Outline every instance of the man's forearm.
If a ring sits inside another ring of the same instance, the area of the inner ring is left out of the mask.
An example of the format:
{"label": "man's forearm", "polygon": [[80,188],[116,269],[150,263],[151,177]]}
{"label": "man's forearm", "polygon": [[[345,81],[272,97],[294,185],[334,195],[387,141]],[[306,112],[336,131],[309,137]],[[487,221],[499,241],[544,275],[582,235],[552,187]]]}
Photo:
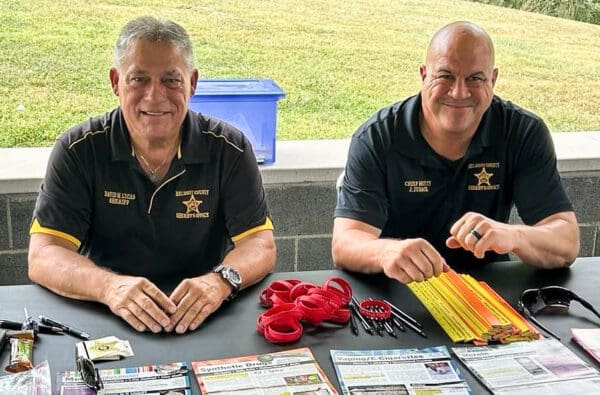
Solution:
{"label": "man's forearm", "polygon": [[341,237],[334,238],[332,248],[333,262],[336,267],[343,268],[347,270],[366,273],[378,273],[382,271],[380,260],[380,256],[388,250],[394,250],[394,240],[389,240],[376,238],[370,239],[365,239],[363,234],[352,235],[353,231],[349,231]]}
{"label": "man's forearm", "polygon": [[373,226],[351,219],[335,218],[332,246],[332,253],[335,265],[348,270],[366,273],[376,273],[383,272],[387,276],[406,284],[413,281],[422,281],[433,276],[437,276],[447,268],[445,261],[430,243],[422,238],[406,239],[383,239],[379,238],[381,231]]}
{"label": "man's forearm", "polygon": [[103,303],[104,291],[110,279],[114,274],[99,267],[87,258],[73,251],[57,245],[46,245],[37,249],[29,254],[29,276],[31,280],[49,289],[58,294],[75,299],[99,301]]}
{"label": "man's forearm", "polygon": [[272,232],[267,230],[250,236],[237,242],[234,247],[225,257],[222,264],[235,268],[240,274],[243,281],[242,288],[245,288],[258,282],[274,269],[276,257],[276,249],[272,234]]}
{"label": "man's forearm", "polygon": [[577,223],[574,219],[574,214],[564,213],[560,213],[570,215],[562,215],[549,221],[532,226],[520,225],[514,225],[519,235],[520,244],[513,252],[524,262],[533,266],[544,268],[556,268],[569,266],[575,259],[579,252],[580,241],[579,236],[579,229]]}

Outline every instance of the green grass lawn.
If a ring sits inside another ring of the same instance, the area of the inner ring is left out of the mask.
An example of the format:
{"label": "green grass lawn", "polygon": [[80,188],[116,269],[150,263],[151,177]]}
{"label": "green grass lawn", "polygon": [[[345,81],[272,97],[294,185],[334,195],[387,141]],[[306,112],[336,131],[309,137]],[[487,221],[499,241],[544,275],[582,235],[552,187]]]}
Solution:
{"label": "green grass lawn", "polygon": [[117,105],[116,97],[111,93],[108,77],[113,44],[122,25],[134,17],[147,14],[173,19],[188,29],[195,46],[195,57],[201,78],[273,78],[288,94],[279,104],[277,139],[317,139],[349,137],[358,125],[379,108],[417,92],[420,86],[418,71],[429,38],[439,27],[453,20],[472,20],[488,30],[496,44],[496,63],[500,70],[496,93],[541,115],[553,131],[600,130],[600,26],[465,1],[337,0],[191,0],[187,1],[133,0],[60,1],[54,0],[0,0],[0,147],[50,145],[56,136],[71,126]]}

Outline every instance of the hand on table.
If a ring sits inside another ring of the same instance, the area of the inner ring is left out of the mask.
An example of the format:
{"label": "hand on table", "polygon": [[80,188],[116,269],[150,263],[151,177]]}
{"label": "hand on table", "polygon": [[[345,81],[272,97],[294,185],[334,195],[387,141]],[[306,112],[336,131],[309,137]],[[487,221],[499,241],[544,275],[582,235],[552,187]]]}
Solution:
{"label": "hand on table", "polygon": [[416,239],[406,239],[396,241],[393,247],[383,250],[379,259],[380,265],[383,271],[387,276],[405,284],[415,281],[422,281],[434,276],[437,276],[448,269],[446,262],[439,253],[430,243],[423,239],[418,238]]}
{"label": "hand on table", "polygon": [[170,296],[171,301],[177,306],[176,312],[170,316],[171,321],[170,325],[165,328],[168,331],[174,330],[179,334],[184,333],[189,330],[195,330],[211,314],[218,309],[230,292],[229,286],[224,283],[219,274],[213,273],[209,273],[202,276],[183,280],[175,289]]}
{"label": "hand on table", "polygon": [[509,224],[501,223],[474,212],[469,212],[464,215],[451,227],[450,231],[451,235],[446,241],[446,245],[450,248],[462,248],[472,252],[478,258],[483,258],[486,251],[493,251],[499,254],[505,254],[515,249],[517,235]]}
{"label": "hand on table", "polygon": [[176,313],[177,308],[174,302],[169,299],[160,289],[146,278],[119,275],[115,275],[109,282],[106,288],[106,303],[113,313],[121,317],[134,328],[141,332],[148,330],[158,333],[171,324],[170,314]]}

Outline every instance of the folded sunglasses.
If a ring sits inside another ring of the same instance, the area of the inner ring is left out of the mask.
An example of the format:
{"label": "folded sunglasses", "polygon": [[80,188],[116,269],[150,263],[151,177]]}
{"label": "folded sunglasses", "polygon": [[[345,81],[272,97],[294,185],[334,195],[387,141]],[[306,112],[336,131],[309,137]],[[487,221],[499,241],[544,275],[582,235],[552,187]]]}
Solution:
{"label": "folded sunglasses", "polygon": [[527,289],[521,294],[517,307],[530,321],[556,339],[561,340],[557,335],[542,325],[534,316],[541,312],[554,314],[558,313],[562,314],[568,311],[571,301],[576,301],[600,318],[600,313],[595,309],[593,305],[570,290],[566,288],[558,286],[548,286],[543,288]]}

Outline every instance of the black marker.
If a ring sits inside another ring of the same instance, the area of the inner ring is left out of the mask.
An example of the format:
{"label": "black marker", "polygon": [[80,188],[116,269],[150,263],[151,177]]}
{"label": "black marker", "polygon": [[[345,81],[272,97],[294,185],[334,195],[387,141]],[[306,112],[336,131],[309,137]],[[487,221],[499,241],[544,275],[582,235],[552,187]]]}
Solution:
{"label": "black marker", "polygon": [[37,336],[37,333],[56,334],[63,334],[63,329],[55,326],[41,325],[33,321],[28,321],[25,326],[19,322],[7,320],[0,320],[0,328],[4,329],[17,330],[33,330],[35,335]]}
{"label": "black marker", "polygon": [[359,334],[359,332],[356,320],[352,311],[351,309],[350,311],[350,325],[352,333],[356,336],[360,335]]}
{"label": "black marker", "polygon": [[40,314],[39,318],[42,323],[53,326],[59,328],[64,332],[85,340],[89,339],[90,335],[87,333],[79,330],[57,321],[51,319],[45,316],[41,315]]}
{"label": "black marker", "polygon": [[22,328],[22,323],[14,321],[6,320],[0,320],[0,328],[5,329],[17,330],[21,330]]}

